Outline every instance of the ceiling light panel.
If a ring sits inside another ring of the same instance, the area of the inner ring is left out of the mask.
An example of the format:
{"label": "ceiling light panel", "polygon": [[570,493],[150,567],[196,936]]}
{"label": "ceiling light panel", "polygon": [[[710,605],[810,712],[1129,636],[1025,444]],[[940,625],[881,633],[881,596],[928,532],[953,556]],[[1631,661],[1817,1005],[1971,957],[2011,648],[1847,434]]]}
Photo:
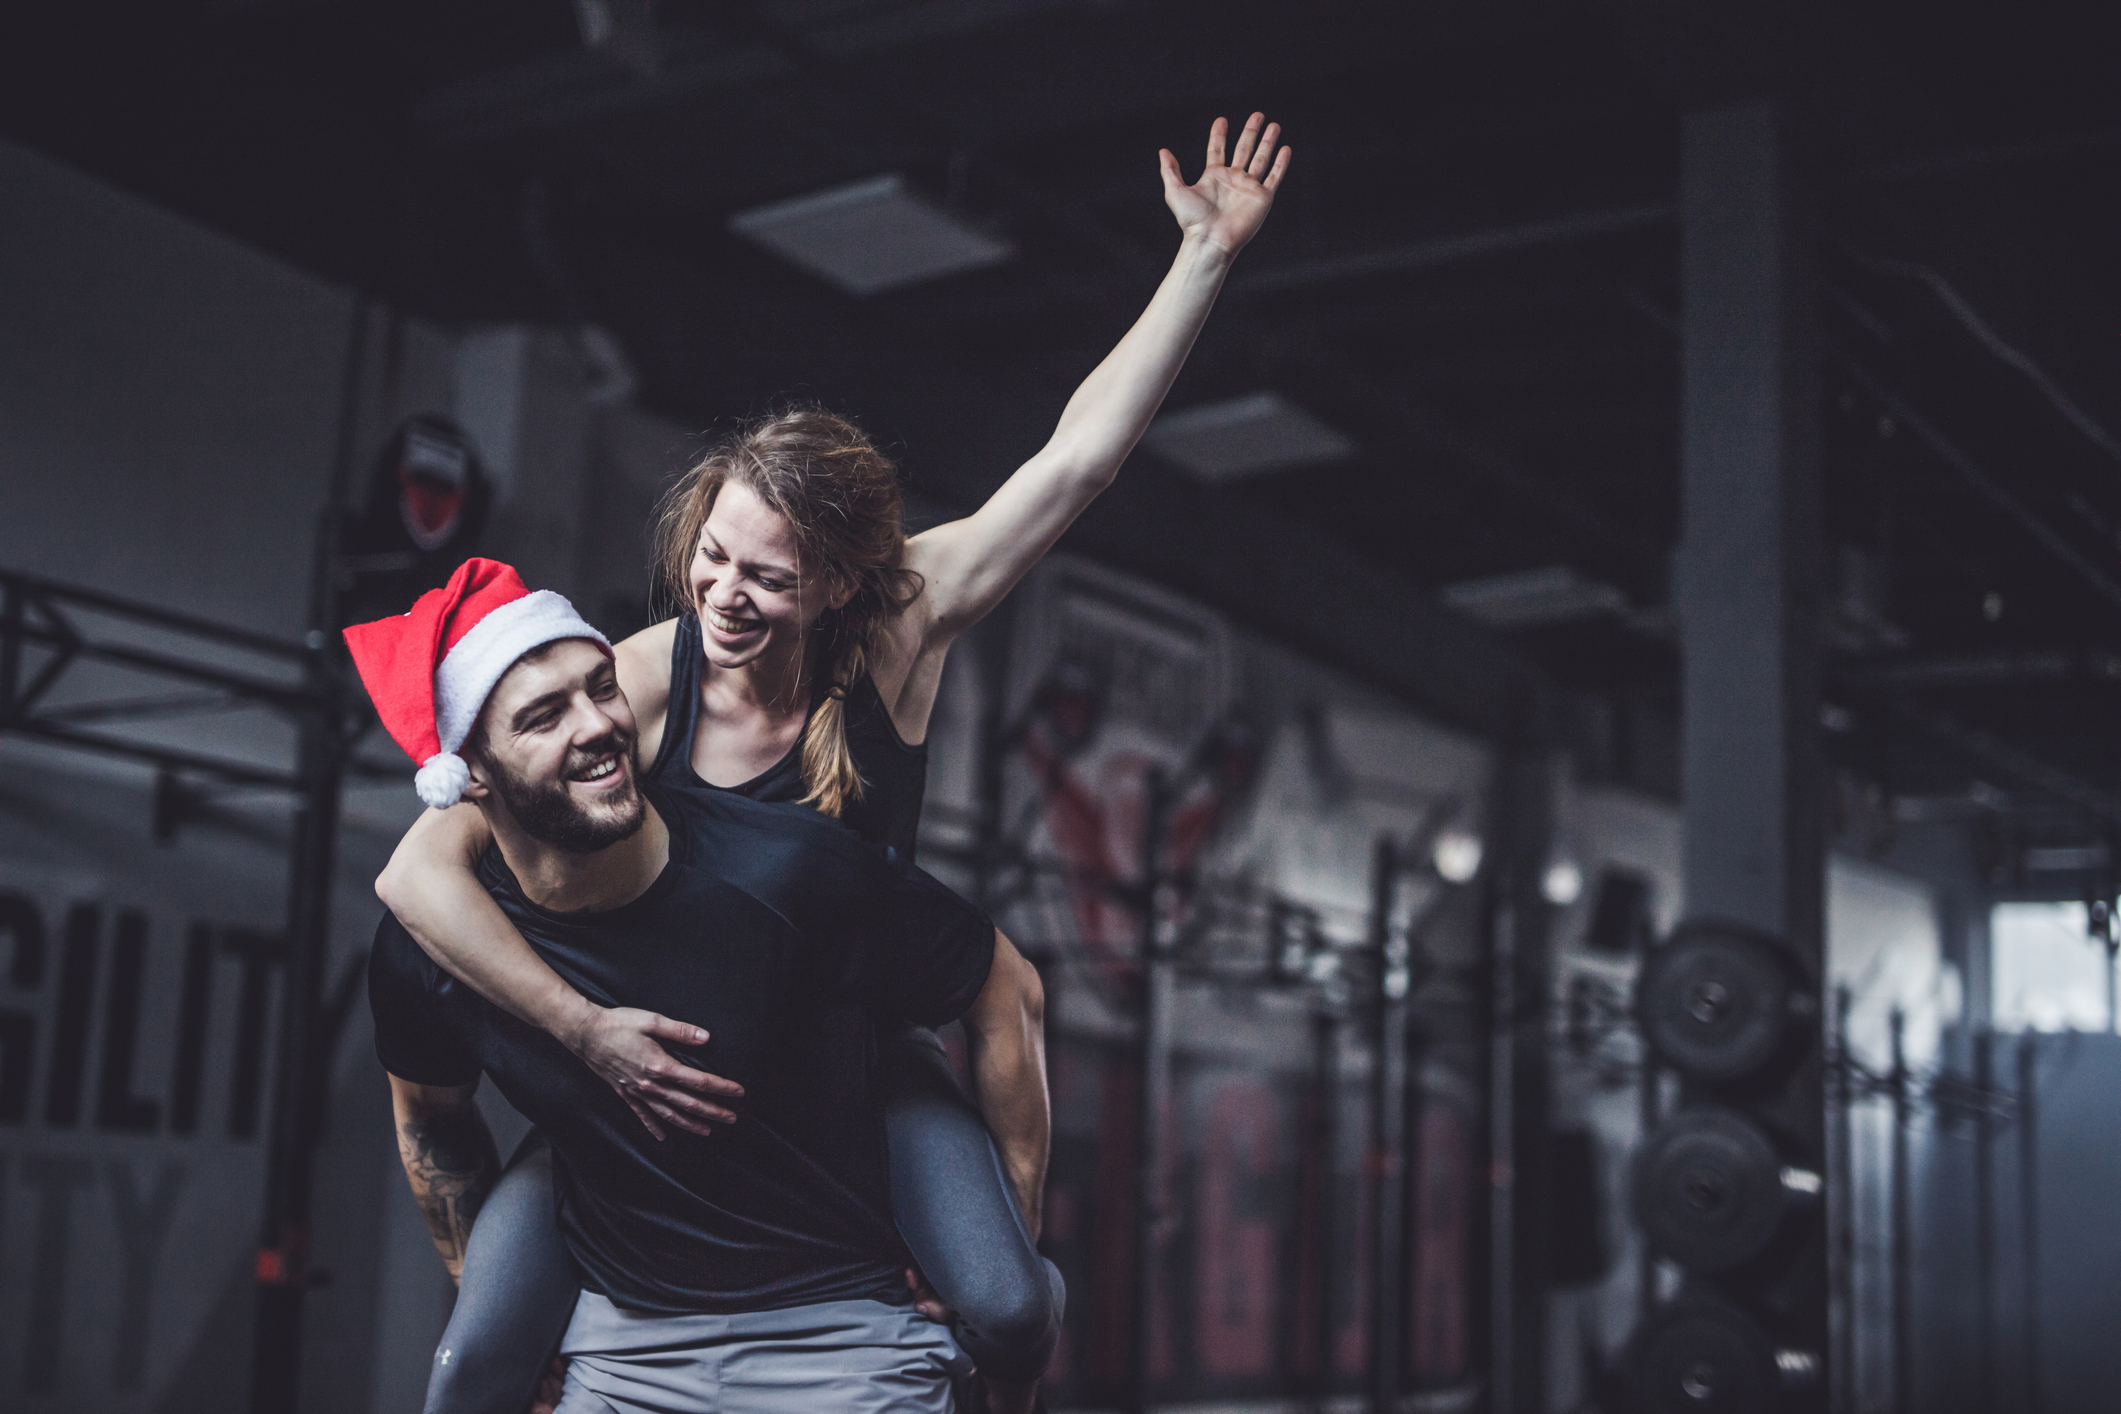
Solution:
{"label": "ceiling light panel", "polygon": [[865,296],[1007,261],[1013,252],[1007,243],[963,223],[915,193],[899,174],[889,174],[743,212],[730,219],[730,229],[851,295]]}
{"label": "ceiling light panel", "polygon": [[1152,450],[1204,481],[1218,483],[1352,456],[1356,447],[1349,438],[1277,394],[1264,392],[1185,409],[1156,418],[1144,439]]}
{"label": "ceiling light panel", "polygon": [[1615,586],[1583,578],[1566,565],[1467,581],[1448,586],[1440,594],[1446,604],[1472,618],[1496,628],[1523,628],[1571,622],[1608,614],[1624,613],[1629,606],[1625,594]]}

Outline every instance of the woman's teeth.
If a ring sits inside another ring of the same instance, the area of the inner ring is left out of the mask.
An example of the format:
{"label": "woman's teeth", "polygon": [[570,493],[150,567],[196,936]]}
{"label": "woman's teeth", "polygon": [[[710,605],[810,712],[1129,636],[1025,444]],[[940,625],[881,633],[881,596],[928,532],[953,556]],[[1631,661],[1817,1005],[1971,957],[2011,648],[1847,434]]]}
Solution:
{"label": "woman's teeth", "polygon": [[752,622],[733,619],[710,609],[706,611],[710,622],[715,628],[724,633],[734,635],[750,632],[756,625]]}

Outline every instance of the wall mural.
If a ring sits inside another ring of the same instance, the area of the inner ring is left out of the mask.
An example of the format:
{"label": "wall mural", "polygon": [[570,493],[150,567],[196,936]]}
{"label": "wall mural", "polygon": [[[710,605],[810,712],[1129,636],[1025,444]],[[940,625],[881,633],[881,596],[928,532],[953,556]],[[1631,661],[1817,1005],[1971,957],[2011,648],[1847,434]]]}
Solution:
{"label": "wall mural", "polygon": [[[1173,931],[1181,957],[1174,1065],[1149,1343],[1156,1398],[1182,1400],[1298,1393],[1317,1388],[1321,1298],[1330,1303],[1332,1383],[1354,1389],[1367,1363],[1374,1253],[1365,1203],[1367,1047],[1351,976],[1292,974],[1275,953],[1293,918],[1314,935],[1310,953],[1336,961],[1365,942],[1372,844],[1379,833],[1407,836],[1444,814],[1476,826],[1485,755],[1297,659],[1249,641],[1200,606],[1107,571],[1060,558],[1027,583],[1011,637],[989,788],[999,841],[988,852],[987,898],[1006,932],[1039,958],[1047,974],[1056,1122],[1045,1246],[1070,1279],[1069,1326],[1050,1378],[1054,1405],[1110,1405],[1122,1393],[1130,1364],[1140,1070],[1136,1045],[1142,928],[1153,908]],[[1414,1160],[1408,1194],[1406,1382],[1448,1408],[1470,1396],[1475,1148],[1479,1121],[1470,1044],[1434,1038],[1421,1052],[1407,1108]],[[1316,1146],[1321,1093],[1312,1018],[1320,1006],[1340,1012],[1331,1151]],[[1469,916],[1431,910],[1428,885],[1409,888],[1394,923],[1429,917],[1427,945],[1448,958],[1471,950]],[[1466,1002],[1443,989],[1427,996],[1435,1032],[1465,1034]],[[1153,901],[1141,887],[1152,844],[1168,887]]]}

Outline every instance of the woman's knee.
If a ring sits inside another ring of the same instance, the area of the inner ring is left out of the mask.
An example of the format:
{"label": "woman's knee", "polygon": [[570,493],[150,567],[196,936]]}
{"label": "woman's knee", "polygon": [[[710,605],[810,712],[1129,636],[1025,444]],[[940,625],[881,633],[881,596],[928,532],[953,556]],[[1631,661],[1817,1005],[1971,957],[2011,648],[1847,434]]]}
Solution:
{"label": "woman's knee", "polygon": [[1043,1372],[1057,1345],[1064,1313],[1065,1286],[1054,1264],[1042,1258],[1036,1271],[1023,1273],[1023,1279],[994,1285],[968,1306],[956,1310],[959,1342],[985,1375],[1002,1380],[1036,1379]]}

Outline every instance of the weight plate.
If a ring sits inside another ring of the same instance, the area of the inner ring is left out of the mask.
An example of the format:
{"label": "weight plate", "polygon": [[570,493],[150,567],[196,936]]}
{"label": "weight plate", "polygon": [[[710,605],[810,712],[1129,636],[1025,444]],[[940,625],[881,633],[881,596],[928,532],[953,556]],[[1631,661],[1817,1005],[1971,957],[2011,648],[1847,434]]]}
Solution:
{"label": "weight plate", "polygon": [[1781,1154],[1761,1128],[1739,1113],[1717,1106],[1686,1109],[1655,1131],[1635,1159],[1632,1196],[1637,1219],[1653,1247],[1695,1274],[1728,1272],[1761,1256],[1775,1239],[1788,1209]]}
{"label": "weight plate", "polygon": [[1782,1384],[1772,1343],[1760,1326],[1741,1312],[1720,1302],[1689,1298],[1665,1306],[1647,1318],[1631,1340],[1627,1359],[1628,1409],[1634,1414],[1769,1414],[1780,1406]]}
{"label": "weight plate", "polygon": [[1646,959],[1637,983],[1636,1015],[1646,1041],[1660,1059],[1685,1076],[1714,1083],[1744,1079],[1767,1067],[1783,1053],[1795,1016],[1795,969],[1775,942],[1725,925],[1693,924],[1683,927]]}

